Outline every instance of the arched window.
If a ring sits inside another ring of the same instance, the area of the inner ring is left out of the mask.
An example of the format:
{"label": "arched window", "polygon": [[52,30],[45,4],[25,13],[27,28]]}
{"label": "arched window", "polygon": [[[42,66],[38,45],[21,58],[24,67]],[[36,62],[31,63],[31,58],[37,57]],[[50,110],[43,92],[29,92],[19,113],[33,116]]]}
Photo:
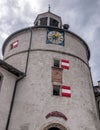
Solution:
{"label": "arched window", "polygon": [[50,128],[47,130],[61,130],[61,129],[54,127]]}
{"label": "arched window", "polygon": [[43,129],[44,130],[68,130],[62,125],[57,123],[53,123],[51,124],[50,124]]}

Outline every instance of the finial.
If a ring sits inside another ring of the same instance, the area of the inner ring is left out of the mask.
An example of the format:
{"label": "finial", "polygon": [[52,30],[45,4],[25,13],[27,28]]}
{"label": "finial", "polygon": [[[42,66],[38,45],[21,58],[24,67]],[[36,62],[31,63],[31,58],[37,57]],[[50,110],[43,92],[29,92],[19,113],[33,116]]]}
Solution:
{"label": "finial", "polygon": [[50,12],[50,3],[48,7],[48,12]]}

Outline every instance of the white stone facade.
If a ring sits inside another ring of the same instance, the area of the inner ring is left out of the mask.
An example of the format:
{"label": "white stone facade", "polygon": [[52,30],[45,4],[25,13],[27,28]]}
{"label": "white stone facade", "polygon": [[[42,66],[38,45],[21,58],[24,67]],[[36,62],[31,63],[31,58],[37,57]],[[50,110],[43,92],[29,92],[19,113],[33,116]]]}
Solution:
{"label": "white stone facade", "polygon": [[[65,40],[64,41],[65,45],[63,46],[51,44],[47,44],[47,33],[48,27],[31,27],[15,33],[10,36],[6,41],[6,44],[4,50],[4,60],[11,65],[23,72],[25,72],[27,59],[28,49],[31,41],[31,48],[29,52],[28,66],[26,75],[23,79],[18,82],[11,117],[9,125],[9,130],[49,130],[48,126],[55,123],[62,125],[61,130],[99,130],[98,119],[94,96],[93,90],[93,86],[88,62],[89,52],[88,48],[83,40],[74,34],[70,32],[64,30],[64,36]],[[60,96],[54,96],[52,92],[53,91],[52,80],[52,68],[54,59],[66,59],[70,61],[70,70],[64,70],[63,68],[62,83],[63,85],[67,85],[71,87],[71,98],[64,97]],[[9,103],[14,87],[14,83],[17,79],[11,74],[7,75],[6,71],[1,69],[0,71],[4,76],[4,80],[1,87],[0,98],[0,130],[5,130],[6,121],[8,109],[10,108]],[[57,117],[51,117],[47,119],[46,116],[49,112],[57,111],[63,113],[67,118],[66,122],[63,118]],[[18,40],[18,47],[11,50],[10,47],[15,40]],[[32,32],[32,40],[31,37],[31,30]]]}

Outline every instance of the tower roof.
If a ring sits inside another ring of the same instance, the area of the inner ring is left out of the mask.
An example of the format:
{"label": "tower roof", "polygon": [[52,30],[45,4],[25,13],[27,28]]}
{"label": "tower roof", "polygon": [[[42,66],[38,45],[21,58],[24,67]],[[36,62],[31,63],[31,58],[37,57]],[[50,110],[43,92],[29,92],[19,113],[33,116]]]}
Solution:
{"label": "tower roof", "polygon": [[49,9],[48,12],[42,13],[43,14],[38,14],[38,15],[35,20],[34,23],[35,26],[44,25],[53,26],[60,27],[61,29],[62,25],[62,22],[61,17],[57,15],[52,13],[52,11],[51,13]]}

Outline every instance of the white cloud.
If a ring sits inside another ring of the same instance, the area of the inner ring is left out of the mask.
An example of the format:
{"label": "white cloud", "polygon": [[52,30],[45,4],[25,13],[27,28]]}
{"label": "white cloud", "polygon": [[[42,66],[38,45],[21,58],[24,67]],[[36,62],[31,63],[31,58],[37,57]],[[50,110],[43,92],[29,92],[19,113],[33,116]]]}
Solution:
{"label": "white cloud", "polygon": [[[24,7],[26,4],[26,3],[30,4],[30,6],[31,10],[37,13],[40,11],[40,7],[42,0],[18,0],[18,5],[20,9],[21,13],[22,12],[24,11]],[[28,10],[27,9],[27,11],[28,11]]]}
{"label": "white cloud", "polygon": [[6,16],[7,12],[7,6],[4,4],[6,4],[6,0],[2,1],[0,1],[0,8],[1,6],[0,11],[0,19],[4,16]]}
{"label": "white cloud", "polygon": [[2,38],[5,39],[8,37],[8,34],[7,34],[3,32],[1,35]]}

